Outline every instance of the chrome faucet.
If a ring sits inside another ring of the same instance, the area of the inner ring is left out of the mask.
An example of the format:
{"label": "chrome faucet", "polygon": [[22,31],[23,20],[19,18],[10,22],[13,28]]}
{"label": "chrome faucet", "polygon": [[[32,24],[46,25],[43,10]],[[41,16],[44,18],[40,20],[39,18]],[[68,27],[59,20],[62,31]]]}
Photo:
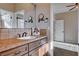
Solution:
{"label": "chrome faucet", "polygon": [[20,36],[22,35],[18,34],[17,33],[18,37],[22,37]]}
{"label": "chrome faucet", "polygon": [[26,37],[27,35],[27,33],[25,31],[22,35],[22,37]]}

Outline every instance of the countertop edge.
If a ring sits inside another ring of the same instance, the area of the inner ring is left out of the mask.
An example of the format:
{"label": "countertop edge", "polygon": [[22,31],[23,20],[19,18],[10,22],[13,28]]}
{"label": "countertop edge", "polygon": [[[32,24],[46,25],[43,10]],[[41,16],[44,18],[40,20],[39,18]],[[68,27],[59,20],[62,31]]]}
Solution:
{"label": "countertop edge", "polygon": [[17,43],[13,45],[11,45],[4,47],[0,47],[0,53],[1,53],[8,50],[16,48],[23,45],[28,44],[35,41],[40,40],[47,37],[48,36],[39,36],[41,37],[37,37],[37,38],[30,41],[31,40],[27,41],[28,40],[23,40],[23,42]]}

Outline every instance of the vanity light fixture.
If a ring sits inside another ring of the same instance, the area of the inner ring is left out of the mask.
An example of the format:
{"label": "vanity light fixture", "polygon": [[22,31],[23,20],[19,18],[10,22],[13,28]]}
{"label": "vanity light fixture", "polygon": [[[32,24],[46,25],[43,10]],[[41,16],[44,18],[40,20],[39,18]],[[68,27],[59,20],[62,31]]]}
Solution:
{"label": "vanity light fixture", "polygon": [[40,13],[38,17],[38,22],[43,21],[44,21],[44,14],[42,13]]}
{"label": "vanity light fixture", "polygon": [[47,23],[48,22],[48,18],[45,18],[44,22]]}
{"label": "vanity light fixture", "polygon": [[29,16],[28,19],[29,24],[30,22],[33,23],[33,19],[32,16]]}

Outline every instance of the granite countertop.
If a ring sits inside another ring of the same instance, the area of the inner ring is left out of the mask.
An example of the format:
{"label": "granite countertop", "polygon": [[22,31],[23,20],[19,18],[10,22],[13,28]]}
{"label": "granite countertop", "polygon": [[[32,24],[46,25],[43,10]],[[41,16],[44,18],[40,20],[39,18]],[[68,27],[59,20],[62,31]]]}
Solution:
{"label": "granite countertop", "polygon": [[9,49],[17,47],[22,45],[27,44],[34,41],[39,40],[43,38],[46,38],[48,36],[40,36],[34,39],[25,40],[13,38],[11,39],[4,39],[0,40],[0,52],[5,51]]}

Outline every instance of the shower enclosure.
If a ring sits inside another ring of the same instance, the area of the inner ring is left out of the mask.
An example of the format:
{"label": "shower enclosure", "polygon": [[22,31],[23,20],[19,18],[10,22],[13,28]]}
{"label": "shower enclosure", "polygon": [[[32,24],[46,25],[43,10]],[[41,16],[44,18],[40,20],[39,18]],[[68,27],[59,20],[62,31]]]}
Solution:
{"label": "shower enclosure", "polygon": [[57,55],[64,56],[68,56],[66,55],[71,56],[74,55],[72,56],[77,56],[78,54],[78,10],[77,9],[75,10],[69,11],[69,9],[64,6],[69,5],[66,3],[56,3],[54,4],[53,5],[54,19],[54,42],[53,40],[54,48],[54,53],[55,57]]}

